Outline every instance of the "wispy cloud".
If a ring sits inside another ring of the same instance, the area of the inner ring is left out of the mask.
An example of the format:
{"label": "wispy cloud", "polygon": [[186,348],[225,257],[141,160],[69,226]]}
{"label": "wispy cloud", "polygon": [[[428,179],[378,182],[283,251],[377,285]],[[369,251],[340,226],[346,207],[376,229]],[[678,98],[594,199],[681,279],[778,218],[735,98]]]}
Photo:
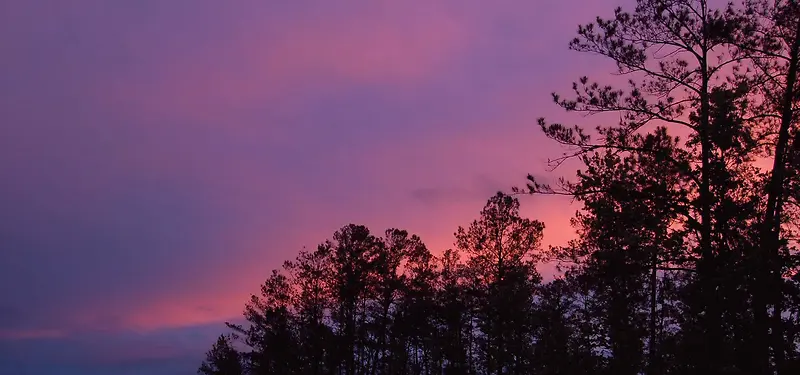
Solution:
{"label": "wispy cloud", "polygon": [[[153,61],[147,71],[139,71],[135,75],[97,82],[96,89],[102,104],[141,115],[181,120],[225,122],[226,126],[236,126],[225,120],[234,111],[255,111],[269,105],[302,105],[296,100],[310,89],[325,90],[343,85],[384,85],[391,89],[400,89],[417,86],[437,72],[448,68],[467,44],[469,35],[467,26],[437,1],[419,7],[401,2],[360,2],[348,12],[337,11],[324,3],[314,2],[315,12],[293,12],[275,4],[268,7],[275,13],[265,19],[246,19],[225,29],[210,42],[200,46],[179,46],[174,50],[165,50],[162,59]],[[320,14],[326,10],[331,12],[328,17]],[[133,54],[149,52],[136,50]]]}

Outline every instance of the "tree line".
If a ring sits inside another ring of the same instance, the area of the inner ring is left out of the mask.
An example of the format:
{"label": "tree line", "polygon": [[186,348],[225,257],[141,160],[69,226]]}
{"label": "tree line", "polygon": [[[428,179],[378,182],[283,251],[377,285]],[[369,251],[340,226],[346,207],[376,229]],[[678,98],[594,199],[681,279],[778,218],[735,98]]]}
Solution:
{"label": "tree line", "polygon": [[[606,374],[610,375],[713,374],[800,374],[800,259],[797,247],[800,200],[800,6],[796,0],[745,0],[715,8],[703,0],[639,0],[631,11],[616,9],[613,17],[581,25],[569,48],[610,59],[626,82],[620,87],[580,77],[569,95],[553,94],[554,102],[570,113],[617,115],[618,123],[593,128],[538,119],[545,137],[564,146],[564,154],[551,160],[553,170],[569,160],[580,165],[574,176],[548,184],[529,175],[527,185],[491,197],[476,220],[455,232],[455,247],[436,255],[417,236],[396,228],[377,235],[360,225],[346,225],[314,250],[305,250],[273,272],[244,308],[245,325],[228,324],[230,332],[219,337],[198,372],[205,375],[276,374]],[[544,223],[519,216],[520,194],[567,195],[582,204],[570,222],[579,236],[561,246],[541,247]],[[536,266],[555,262],[560,273],[545,283]]]}

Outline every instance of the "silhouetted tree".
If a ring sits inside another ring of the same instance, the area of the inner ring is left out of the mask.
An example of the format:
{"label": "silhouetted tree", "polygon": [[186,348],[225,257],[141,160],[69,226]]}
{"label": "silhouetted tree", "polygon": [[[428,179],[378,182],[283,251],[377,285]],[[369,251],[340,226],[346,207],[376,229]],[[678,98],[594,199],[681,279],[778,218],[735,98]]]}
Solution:
{"label": "silhouetted tree", "polygon": [[464,280],[464,267],[460,260],[460,256],[457,250],[448,249],[438,260],[440,269],[437,293],[437,306],[438,330],[436,346],[441,353],[441,359],[442,373],[450,375],[463,375],[472,373],[471,363],[470,359],[472,342],[472,326],[469,297]]}
{"label": "silhouetted tree", "polygon": [[[689,261],[681,266],[693,272],[684,279],[691,285],[692,292],[682,302],[691,306],[691,319],[683,321],[684,344],[694,346],[686,349],[687,372],[707,374],[719,373],[725,370],[735,349],[724,330],[733,324],[725,312],[728,297],[718,292],[723,283],[742,284],[743,280],[731,280],[726,271],[729,254],[723,235],[730,216],[718,212],[724,208],[720,193],[723,179],[734,172],[719,156],[730,150],[729,140],[743,141],[745,133],[730,125],[724,110],[713,113],[715,106],[728,105],[728,110],[733,110],[735,100],[716,98],[738,90],[739,79],[725,80],[731,71],[742,65],[745,57],[731,48],[741,41],[730,36],[746,34],[741,31],[752,17],[746,12],[740,12],[731,6],[721,10],[711,9],[706,0],[639,0],[633,13],[617,9],[614,18],[579,27],[578,35],[569,46],[575,50],[594,53],[607,57],[616,63],[620,74],[630,76],[627,89],[616,89],[611,86],[591,83],[586,76],[573,85],[575,99],[564,99],[554,94],[555,101],[566,110],[590,114],[613,112],[620,113],[619,125],[597,128],[600,141],[595,141],[583,127],[570,128],[557,123],[549,124],[542,119],[540,125],[547,136],[575,150],[554,161],[556,165],[571,157],[584,156],[598,150],[637,155],[658,155],[661,163],[672,164],[682,186],[679,198],[681,217],[674,225],[682,227],[681,241],[688,247],[682,258]],[[657,124],[689,133],[682,155],[670,154],[638,141],[637,134],[648,131],[648,127]],[[657,267],[650,267],[650,363],[657,360],[654,312],[657,282]],[[529,191],[537,193],[553,193],[557,191],[530,178]],[[636,267],[642,261],[628,262],[626,253],[608,257],[604,262],[621,262]],[[617,229],[631,234],[616,237],[630,244],[636,242],[633,225]],[[612,357],[609,363],[614,367],[635,360]],[[658,264],[657,248],[652,248],[650,264]],[[617,202],[630,202],[638,198],[622,196]],[[565,193],[575,195],[570,185],[565,183]],[[622,291],[620,296],[631,297],[632,290]],[[624,372],[636,371],[635,367],[625,366]],[[650,364],[649,372],[658,372],[654,364]],[[601,191],[610,187],[599,183]],[[628,315],[623,308],[619,316]],[[740,146],[745,153],[753,151]],[[637,339],[629,337],[632,346]],[[734,87],[725,87],[731,81]]]}
{"label": "silhouetted tree", "polygon": [[[551,249],[551,256],[563,263],[569,264],[570,275],[590,298],[593,316],[601,320],[594,326],[605,339],[593,349],[609,353],[607,373],[659,373],[663,362],[659,347],[665,333],[663,327],[667,304],[660,287],[667,272],[692,270],[685,268],[684,229],[676,225],[685,216],[687,201],[680,169],[689,169],[689,163],[684,152],[677,147],[678,141],[666,135],[666,129],[660,128],[647,136],[633,135],[628,142],[634,147],[652,150],[646,153],[623,153],[608,150],[582,155],[582,160],[586,168],[578,173],[578,182],[565,184],[566,193],[574,195],[585,207],[572,221],[580,236],[567,246]],[[663,162],[668,159],[676,162]]]}
{"label": "silhouetted tree", "polygon": [[330,302],[328,287],[327,273],[330,266],[330,252],[328,246],[319,246],[314,252],[302,250],[294,262],[286,262],[284,266],[292,276],[291,281],[293,285],[295,294],[292,302],[297,316],[295,322],[298,340],[298,361],[303,374],[317,375],[330,373],[333,365],[335,344],[335,338],[331,329],[326,323]]}
{"label": "silhouetted tree", "polygon": [[197,374],[206,375],[243,375],[244,373],[241,355],[233,346],[230,336],[220,335],[213,347],[206,355],[206,359],[201,365]]}
{"label": "silhouetted tree", "polygon": [[798,70],[800,66],[800,5],[795,1],[784,1],[746,0],[742,11],[749,16],[749,22],[735,41],[740,55],[748,59],[747,74],[740,74],[748,79],[754,108],[743,121],[754,128],[765,141],[763,153],[772,157],[772,164],[769,175],[765,177],[766,202],[760,215],[759,250],[750,257],[754,265],[752,306],[756,321],[754,340],[761,349],[757,360],[761,365],[761,373],[769,372],[770,348],[774,355],[774,363],[779,374],[787,373],[784,363],[792,348],[783,333],[785,304],[786,265],[793,262],[787,258],[792,256],[785,244],[784,226],[793,219],[797,221],[797,210],[786,203],[792,200],[788,189],[794,164],[792,158],[792,136],[797,140],[798,129],[796,112],[800,107],[800,86],[798,82]]}
{"label": "silhouetted tree", "polygon": [[243,353],[246,367],[250,374],[258,375],[289,374],[299,373],[299,368],[296,332],[294,328],[294,318],[291,308],[292,288],[286,276],[274,269],[270,276],[261,287],[261,292],[259,296],[253,295],[245,307],[244,316],[248,322],[247,326],[232,324],[227,324],[231,329],[244,339],[244,342],[250,350]]}
{"label": "silhouetted tree", "polygon": [[433,373],[439,352],[434,345],[436,334],[435,318],[436,310],[435,282],[438,275],[434,264],[432,255],[418,237],[414,236],[405,241],[406,255],[404,278],[404,283],[400,297],[396,326],[397,337],[401,339],[407,351],[407,363],[404,367],[409,374],[428,374]]}
{"label": "silhouetted tree", "polygon": [[372,263],[370,256],[376,252],[376,247],[384,246],[382,242],[370,233],[366,227],[351,224],[334,233],[333,240],[326,242],[325,246],[329,248],[331,255],[329,282],[329,292],[332,297],[332,319],[338,339],[339,360],[346,375],[354,375],[362,372],[366,353],[365,352],[367,321],[367,305]]}
{"label": "silhouetted tree", "polygon": [[481,352],[487,374],[516,373],[526,373],[526,355],[529,351],[530,314],[534,289],[541,279],[535,268],[536,252],[539,248],[544,226],[541,222],[519,217],[519,199],[498,192],[485,206],[480,217],[467,228],[460,227],[456,235],[456,243],[459,249],[470,255],[468,265],[472,270],[473,284],[477,297],[477,322],[481,332]]}
{"label": "silhouetted tree", "polygon": [[370,334],[373,338],[374,347],[369,363],[370,373],[385,373],[389,370],[393,353],[390,349],[390,333],[394,326],[397,309],[397,302],[404,283],[400,268],[403,260],[408,250],[409,242],[419,240],[415,237],[409,240],[407,231],[395,229],[388,229],[386,233],[382,246],[377,246],[373,248],[371,273],[369,283],[369,291],[371,299],[370,320]]}

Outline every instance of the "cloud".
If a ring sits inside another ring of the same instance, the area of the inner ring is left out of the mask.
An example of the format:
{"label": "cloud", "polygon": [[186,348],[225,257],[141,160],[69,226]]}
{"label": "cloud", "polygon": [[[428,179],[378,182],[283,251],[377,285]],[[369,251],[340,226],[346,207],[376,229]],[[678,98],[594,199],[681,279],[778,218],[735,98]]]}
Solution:
{"label": "cloud", "polygon": [[431,187],[414,189],[410,192],[411,197],[433,208],[440,205],[454,204],[466,202],[475,202],[476,199],[486,199],[498,191],[508,191],[508,184],[496,180],[484,174],[477,174],[472,183],[464,187],[453,186],[449,187]]}
{"label": "cloud", "polygon": [[[95,87],[96,93],[104,104],[145,116],[202,122],[232,120],[231,112],[249,113],[269,105],[296,106],[298,96],[304,96],[311,89],[322,91],[339,89],[343,86],[384,85],[396,89],[416,86],[435,73],[445,68],[466,46],[468,27],[439,2],[431,2],[419,7],[404,3],[380,1],[370,2],[357,1],[337,10],[324,3],[315,2],[316,11],[296,12],[271,4],[264,11],[267,19],[246,19],[224,29],[208,43],[194,48],[179,46],[173,50],[165,50],[163,58],[142,71],[139,67],[118,79],[104,80]],[[132,54],[151,53],[160,46],[156,43]],[[319,16],[324,11],[331,12],[324,17]]]}

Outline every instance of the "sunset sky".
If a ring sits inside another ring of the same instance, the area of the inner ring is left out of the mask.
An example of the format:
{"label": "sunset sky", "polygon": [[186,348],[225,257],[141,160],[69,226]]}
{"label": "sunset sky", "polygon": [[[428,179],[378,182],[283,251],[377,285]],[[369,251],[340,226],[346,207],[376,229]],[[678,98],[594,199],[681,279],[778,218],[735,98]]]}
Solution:
{"label": "sunset sky", "polygon": [[[314,247],[348,222],[364,224],[377,233],[394,226],[419,234],[435,253],[452,246],[454,230],[476,218],[489,195],[524,183],[527,172],[549,179],[573,171],[546,172],[546,159],[560,154],[560,149],[541,135],[535,123],[537,117],[572,121],[549,99],[552,91],[566,92],[581,74],[602,78],[614,69],[607,61],[567,50],[578,25],[633,1],[531,0],[366,0],[218,1],[178,0],[4,0],[0,6],[0,374],[27,375],[183,375],[194,374],[206,350],[225,328],[222,322],[239,318],[244,302],[270,272],[305,246]],[[546,222],[545,243],[559,244],[572,235],[567,221],[577,208],[564,199],[525,196],[522,200],[524,214]]]}

